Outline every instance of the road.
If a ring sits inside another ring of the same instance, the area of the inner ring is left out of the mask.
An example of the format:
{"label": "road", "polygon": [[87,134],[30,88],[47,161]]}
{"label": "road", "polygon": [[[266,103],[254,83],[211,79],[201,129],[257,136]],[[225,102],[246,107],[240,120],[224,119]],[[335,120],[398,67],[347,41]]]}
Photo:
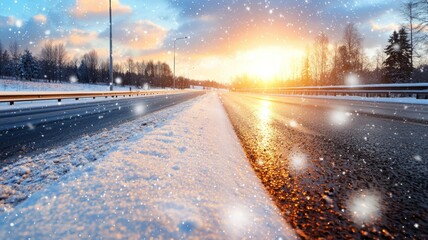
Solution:
{"label": "road", "polygon": [[365,103],[352,101],[257,95],[233,93],[221,94],[222,100],[237,134],[254,170],[280,209],[285,220],[293,226],[302,238],[310,239],[319,237],[348,238],[428,238],[428,146],[427,142],[428,128],[427,124],[428,110],[426,106],[380,103]]}
{"label": "road", "polygon": [[14,156],[32,152],[43,151],[47,148],[58,146],[77,138],[85,134],[90,134],[105,128],[111,127],[136,118],[142,115],[150,113],[185,101],[203,94],[203,92],[189,92],[189,93],[148,96],[89,102],[78,104],[63,105],[43,107],[38,107],[16,110],[0,111],[0,167],[12,161]]}

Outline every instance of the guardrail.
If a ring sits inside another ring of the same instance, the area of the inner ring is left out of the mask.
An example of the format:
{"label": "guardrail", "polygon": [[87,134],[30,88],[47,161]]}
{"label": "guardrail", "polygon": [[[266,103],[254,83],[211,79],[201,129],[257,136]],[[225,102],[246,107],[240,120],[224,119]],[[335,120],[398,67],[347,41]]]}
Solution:
{"label": "guardrail", "polygon": [[270,89],[268,88],[239,89],[234,90],[237,92],[247,92],[254,93],[275,94],[299,95],[320,96],[349,96],[372,97],[409,97],[419,99],[428,99],[428,84],[377,84],[375,85],[366,85],[344,86],[332,86],[310,87],[299,87],[277,88]]}
{"label": "guardrail", "polygon": [[85,98],[94,98],[92,99],[101,98],[111,98],[139,96],[150,95],[168,94],[174,93],[178,93],[178,91],[130,91],[132,92],[124,91],[116,91],[114,92],[9,92],[4,92],[0,93],[0,102],[8,102],[13,106],[15,102],[26,101],[54,100],[58,100],[59,103],[64,99],[73,99],[77,100]]}

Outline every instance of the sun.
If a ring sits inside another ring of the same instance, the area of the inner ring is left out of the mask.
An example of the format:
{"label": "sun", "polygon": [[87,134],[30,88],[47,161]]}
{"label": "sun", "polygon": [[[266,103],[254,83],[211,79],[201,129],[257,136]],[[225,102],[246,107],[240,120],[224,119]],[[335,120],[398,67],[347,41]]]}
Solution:
{"label": "sun", "polygon": [[297,67],[302,56],[303,55],[300,51],[288,49],[284,47],[261,47],[256,49],[251,50],[241,53],[241,64],[245,66],[243,66],[245,73],[253,77],[255,77],[265,81],[269,81],[280,78],[284,79],[290,77],[293,73],[293,71],[297,71]]}

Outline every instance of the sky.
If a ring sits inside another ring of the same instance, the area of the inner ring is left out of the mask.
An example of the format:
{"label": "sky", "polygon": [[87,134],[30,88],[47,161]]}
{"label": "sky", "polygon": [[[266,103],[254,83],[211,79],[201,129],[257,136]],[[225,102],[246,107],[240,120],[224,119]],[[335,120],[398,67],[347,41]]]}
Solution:
{"label": "sky", "polygon": [[[329,37],[331,43],[340,42],[344,26],[349,23],[355,23],[364,38],[363,45],[367,54],[372,56],[376,49],[383,49],[387,43],[388,38],[404,21],[400,14],[400,0],[327,0],[321,1],[307,0],[152,0],[112,0],[114,61],[121,62],[129,58],[140,61],[150,60],[167,62],[173,68],[173,42],[175,38],[189,36],[189,39],[176,41],[176,74],[195,79],[227,82],[240,75],[247,74],[262,78],[287,78],[300,63],[306,47],[312,44],[316,36],[323,32]],[[77,59],[94,48],[102,59],[108,59],[109,44],[108,0],[0,0],[0,41],[6,46],[15,39],[23,49],[28,48],[37,56],[46,40],[65,44],[70,60]]]}

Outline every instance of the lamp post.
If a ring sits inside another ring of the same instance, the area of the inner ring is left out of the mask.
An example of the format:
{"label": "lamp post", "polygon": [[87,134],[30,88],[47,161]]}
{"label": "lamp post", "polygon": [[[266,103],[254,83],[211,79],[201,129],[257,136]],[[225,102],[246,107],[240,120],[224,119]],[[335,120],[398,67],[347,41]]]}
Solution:
{"label": "lamp post", "polygon": [[113,91],[113,61],[112,39],[112,15],[111,0],[109,0],[109,11],[110,29],[110,64],[109,69],[110,87],[110,91]]}
{"label": "lamp post", "polygon": [[174,53],[173,69],[173,89],[175,89],[175,85],[176,73],[176,64],[175,66],[176,59],[176,42],[177,40],[181,40],[191,38],[187,36],[186,37],[182,37],[174,39],[174,51],[173,55]]}

